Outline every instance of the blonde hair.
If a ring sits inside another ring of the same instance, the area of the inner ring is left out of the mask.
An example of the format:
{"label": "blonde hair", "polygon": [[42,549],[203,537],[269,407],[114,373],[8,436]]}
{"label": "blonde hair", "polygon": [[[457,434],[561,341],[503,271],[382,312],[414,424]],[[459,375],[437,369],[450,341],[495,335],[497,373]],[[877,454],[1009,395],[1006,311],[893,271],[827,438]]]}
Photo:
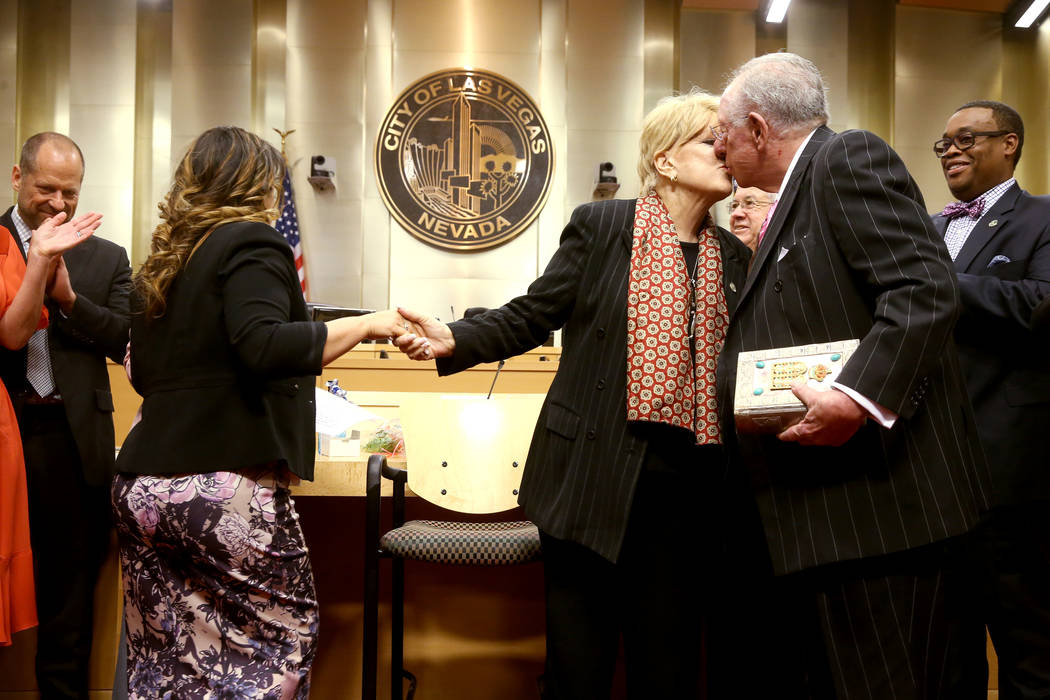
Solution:
{"label": "blonde hair", "polygon": [[661,176],[657,171],[654,162],[656,156],[691,137],[717,121],[719,98],[695,86],[687,93],[663,97],[644,119],[639,144],[638,176],[641,183],[640,196],[646,196],[658,182]]}
{"label": "blonde hair", "polygon": [[[159,205],[161,222],[153,232],[150,254],[135,276],[135,285],[144,302],[147,318],[158,318],[164,314],[171,286],[196,249],[216,227],[226,223],[240,221],[272,222],[277,218],[283,197],[284,159],[274,147],[257,136],[238,127],[215,127],[200,135],[192,144],[176,169],[170,191]],[[268,194],[276,195],[269,205],[266,200]]]}

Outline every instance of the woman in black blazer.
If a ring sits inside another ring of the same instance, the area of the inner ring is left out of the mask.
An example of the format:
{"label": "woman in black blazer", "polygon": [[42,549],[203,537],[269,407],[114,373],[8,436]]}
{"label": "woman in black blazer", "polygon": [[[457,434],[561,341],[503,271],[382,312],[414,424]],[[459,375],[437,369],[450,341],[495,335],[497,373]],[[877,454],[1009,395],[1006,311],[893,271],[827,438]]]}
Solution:
{"label": "woman in black blazer", "polygon": [[363,339],[390,337],[402,330],[403,319],[391,311],[324,323],[310,322],[288,243],[268,224],[277,218],[285,165],[279,152],[256,136],[234,126],[207,130],[193,143],[177,169],[172,187],[161,207],[161,223],[154,232],[150,255],[137,274],[130,345],[132,386],[144,397],[140,422],[133,427],[120,451],[112,492],[120,543],[130,696],[134,698],[216,696],[306,698],[316,643],[318,614],[309,559],[288,488],[290,473],[310,480],[313,474],[314,378],[323,366]]}
{"label": "woman in black blazer", "polygon": [[446,326],[422,315],[400,310],[415,326],[396,343],[415,360],[436,357],[441,375],[521,353],[540,344],[552,330],[564,327],[561,362],[535,429],[518,500],[540,529],[544,553],[547,614],[546,697],[569,700],[609,698],[621,635],[626,655],[628,691],[631,698],[691,698],[700,694],[701,632],[725,550],[718,514],[734,489],[727,484],[715,398],[714,372],[734,295],[741,288],[750,251],[733,236],[714,225],[708,209],[731,192],[730,176],[714,154],[715,97],[698,91],[663,100],[646,118],[641,135],[639,173],[643,188],[639,199],[596,202],[576,208],[545,273],[521,296],[501,307]]}

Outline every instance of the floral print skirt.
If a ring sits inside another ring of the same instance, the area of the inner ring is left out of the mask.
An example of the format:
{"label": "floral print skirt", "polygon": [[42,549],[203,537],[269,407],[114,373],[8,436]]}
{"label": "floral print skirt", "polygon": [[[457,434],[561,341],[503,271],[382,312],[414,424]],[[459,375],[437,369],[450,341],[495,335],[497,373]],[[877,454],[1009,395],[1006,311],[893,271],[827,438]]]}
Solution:
{"label": "floral print skirt", "polygon": [[120,545],[120,559],[124,597],[130,698],[262,698],[278,700],[308,697],[310,669],[317,648],[318,608],[309,558],[283,469],[270,465],[236,471],[169,476],[116,475],[111,489]]}

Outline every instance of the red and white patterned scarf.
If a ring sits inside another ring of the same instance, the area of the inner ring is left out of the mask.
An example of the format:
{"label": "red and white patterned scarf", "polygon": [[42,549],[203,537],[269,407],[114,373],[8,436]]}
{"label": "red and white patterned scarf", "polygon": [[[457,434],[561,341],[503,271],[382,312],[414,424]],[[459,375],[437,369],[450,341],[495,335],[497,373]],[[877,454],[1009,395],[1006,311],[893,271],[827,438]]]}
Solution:
{"label": "red and white patterned scarf", "polygon": [[[722,262],[719,242],[713,225],[699,231],[699,249],[694,283],[690,283],[685,260],[673,222],[663,202],[654,191],[637,201],[634,218],[627,309],[628,336],[627,399],[628,420],[663,423],[684,428],[694,433],[698,444],[721,444],[715,377],[718,355],[722,348],[728,323],[728,311],[722,284]],[[691,315],[694,340],[691,357],[689,337]]]}

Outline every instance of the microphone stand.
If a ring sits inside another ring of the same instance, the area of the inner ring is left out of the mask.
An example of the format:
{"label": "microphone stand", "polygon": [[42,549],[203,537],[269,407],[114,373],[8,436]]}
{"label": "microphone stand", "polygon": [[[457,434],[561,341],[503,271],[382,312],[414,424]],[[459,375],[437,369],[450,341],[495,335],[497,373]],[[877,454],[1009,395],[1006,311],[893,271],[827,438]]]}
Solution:
{"label": "microphone stand", "polygon": [[496,373],[495,375],[486,399],[490,399],[496,382],[499,376],[499,373],[506,361],[501,359],[498,363]]}

